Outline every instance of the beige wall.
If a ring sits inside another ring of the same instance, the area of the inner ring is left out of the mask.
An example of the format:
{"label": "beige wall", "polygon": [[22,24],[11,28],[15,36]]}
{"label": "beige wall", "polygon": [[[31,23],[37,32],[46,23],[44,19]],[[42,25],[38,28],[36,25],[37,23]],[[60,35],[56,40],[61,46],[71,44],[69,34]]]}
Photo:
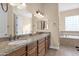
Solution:
{"label": "beige wall", "polygon": [[51,32],[51,37],[50,44],[51,42],[50,48],[53,48],[58,49],[59,47],[59,36],[58,31],[59,27],[58,29],[58,22],[59,24],[58,20],[59,22],[58,11],[58,4],[54,3],[52,4],[43,4],[43,8],[42,8],[45,14],[45,15],[48,19],[48,30],[46,31]]}
{"label": "beige wall", "polygon": [[37,32],[37,22],[38,18],[34,17],[34,15],[36,12],[37,10],[38,12],[38,8],[40,11],[41,7],[40,9],[41,5],[40,3],[31,3],[27,4],[28,6],[27,5],[27,10],[33,14],[32,17],[32,31],[33,33]]}
{"label": "beige wall", "polygon": [[[54,3],[52,4],[46,3],[48,4],[29,4],[30,7],[29,8],[30,11],[34,14],[38,9],[44,13],[44,16],[46,16],[48,20],[48,30],[45,30],[45,32],[51,32],[51,38],[50,42],[51,44],[50,48],[53,48],[58,49],[59,47],[59,38],[58,31],[59,27],[58,29],[59,26],[58,25],[59,21],[58,23],[59,19],[58,16],[58,4]],[[36,27],[38,26],[36,25],[37,23],[38,18],[37,18],[33,16],[33,31],[36,32],[37,31]]]}
{"label": "beige wall", "polygon": [[68,16],[79,15],[79,8],[75,9],[69,10],[68,11],[64,11],[59,13],[59,31],[64,31],[65,29],[65,25],[64,20],[65,16]]}
{"label": "beige wall", "polygon": [[26,9],[29,11],[33,14],[35,14],[38,9],[40,10],[41,4],[39,3],[30,3],[26,4],[28,5]]}

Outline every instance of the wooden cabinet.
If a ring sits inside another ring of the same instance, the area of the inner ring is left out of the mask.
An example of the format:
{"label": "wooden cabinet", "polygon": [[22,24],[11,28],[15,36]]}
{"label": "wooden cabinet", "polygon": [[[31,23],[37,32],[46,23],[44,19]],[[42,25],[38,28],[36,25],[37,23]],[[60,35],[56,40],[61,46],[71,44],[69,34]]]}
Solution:
{"label": "wooden cabinet", "polygon": [[37,56],[37,41],[32,43],[28,45],[27,46],[27,50],[26,48],[27,52],[27,56]]}
{"label": "wooden cabinet", "polygon": [[26,51],[25,53],[20,56],[26,56]]}
{"label": "wooden cabinet", "polygon": [[22,47],[19,49],[9,54],[6,55],[8,56],[19,56],[26,55],[26,46],[25,46],[23,47]]}
{"label": "wooden cabinet", "polygon": [[9,54],[6,55],[9,56],[43,56],[48,52],[49,44],[49,36],[45,37],[41,38],[43,39],[38,40],[27,45],[18,49],[19,50],[14,51]]}
{"label": "wooden cabinet", "polygon": [[44,56],[45,54],[45,38],[38,40],[37,43],[38,44],[37,47],[38,49],[37,50],[38,56]]}
{"label": "wooden cabinet", "polygon": [[49,44],[49,38],[48,35],[45,39],[45,52],[47,53],[48,52]]}

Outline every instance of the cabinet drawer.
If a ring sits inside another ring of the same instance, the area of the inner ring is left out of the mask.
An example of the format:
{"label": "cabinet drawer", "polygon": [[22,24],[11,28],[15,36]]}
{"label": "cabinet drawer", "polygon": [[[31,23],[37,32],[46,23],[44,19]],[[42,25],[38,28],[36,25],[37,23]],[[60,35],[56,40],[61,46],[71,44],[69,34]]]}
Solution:
{"label": "cabinet drawer", "polygon": [[28,54],[26,55],[31,56],[37,56],[37,47],[35,47],[26,53]]}
{"label": "cabinet drawer", "polygon": [[27,51],[28,51],[34,48],[35,47],[37,47],[37,42],[34,42],[28,45],[27,46]]}
{"label": "cabinet drawer", "polygon": [[45,41],[45,38],[38,40],[38,44],[40,44],[40,43]]}
{"label": "cabinet drawer", "polygon": [[26,54],[26,47],[23,47],[9,54],[6,55],[8,56],[22,56],[25,52]]}
{"label": "cabinet drawer", "polygon": [[39,48],[43,46],[45,47],[45,41],[43,42],[39,44],[38,43],[38,48]]}
{"label": "cabinet drawer", "polygon": [[41,48],[38,50],[38,54],[39,53],[43,50],[45,50],[45,47]]}
{"label": "cabinet drawer", "polygon": [[38,47],[38,52],[39,52],[44,49],[45,49],[45,46],[40,46],[42,47]]}
{"label": "cabinet drawer", "polygon": [[41,50],[38,54],[38,56],[44,56],[45,54],[45,49]]}
{"label": "cabinet drawer", "polygon": [[45,49],[45,42],[40,43],[42,44],[38,44],[38,52],[39,52],[44,49]]}
{"label": "cabinet drawer", "polygon": [[48,44],[48,40],[46,38],[46,44],[45,42],[47,49],[49,45]]}

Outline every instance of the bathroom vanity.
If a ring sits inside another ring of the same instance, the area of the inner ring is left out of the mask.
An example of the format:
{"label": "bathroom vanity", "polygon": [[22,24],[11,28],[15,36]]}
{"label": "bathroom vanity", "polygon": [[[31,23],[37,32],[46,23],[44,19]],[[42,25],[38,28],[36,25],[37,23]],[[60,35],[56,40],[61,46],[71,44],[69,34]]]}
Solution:
{"label": "bathroom vanity", "polygon": [[[19,40],[16,40],[11,42],[10,41],[5,41],[6,42],[0,43],[0,49],[1,51],[0,51],[0,55],[2,55],[3,56],[4,55],[4,56],[44,56],[47,52],[49,47],[49,40],[50,39],[49,36],[50,36],[49,34],[45,33],[34,35],[27,38],[26,39],[19,39]],[[1,44],[3,45],[1,46]],[[3,46],[3,47],[2,47]]]}

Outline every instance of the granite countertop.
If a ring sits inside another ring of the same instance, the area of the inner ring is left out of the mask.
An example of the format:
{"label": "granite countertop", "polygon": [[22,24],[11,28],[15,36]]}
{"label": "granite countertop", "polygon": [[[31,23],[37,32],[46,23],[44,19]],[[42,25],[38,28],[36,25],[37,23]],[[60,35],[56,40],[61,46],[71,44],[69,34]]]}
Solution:
{"label": "granite countertop", "polygon": [[39,34],[32,36],[31,36],[21,39],[13,41],[8,41],[0,42],[0,56],[4,56],[14,51],[19,49],[24,46],[26,46],[26,45],[41,39],[44,37],[47,37],[45,36],[50,35],[45,33],[43,34]]}

